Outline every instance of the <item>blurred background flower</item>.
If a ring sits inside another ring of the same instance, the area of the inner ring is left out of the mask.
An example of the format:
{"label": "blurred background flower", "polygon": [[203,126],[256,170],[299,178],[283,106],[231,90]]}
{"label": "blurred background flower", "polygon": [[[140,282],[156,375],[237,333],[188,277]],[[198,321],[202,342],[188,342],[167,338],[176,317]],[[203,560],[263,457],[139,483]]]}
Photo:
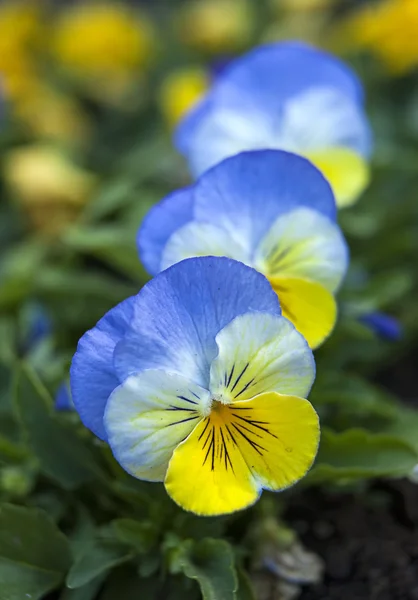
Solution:
{"label": "blurred background flower", "polygon": [[159,101],[162,113],[169,126],[173,128],[188,111],[192,109],[203,96],[209,87],[211,78],[207,69],[200,67],[195,67],[191,66],[174,70],[167,75],[162,83],[159,93]]}
{"label": "blurred background flower", "polygon": [[418,3],[414,0],[381,0],[366,5],[348,18],[342,29],[342,45],[350,48],[357,47],[367,49],[379,57],[388,69],[395,74],[405,73],[418,65]]}
{"label": "blurred background flower", "polygon": [[88,139],[90,132],[90,125],[88,117],[80,103],[74,96],[64,93],[41,81],[37,80],[27,85],[25,93],[16,103],[14,115],[31,137],[60,142],[66,145],[73,145],[84,144]]}
{"label": "blurred background flower", "polygon": [[142,77],[153,56],[155,48],[154,30],[149,19],[135,8],[127,4],[106,2],[78,2],[62,12],[53,25],[51,44],[51,52],[58,65],[81,86],[83,90],[93,96],[118,106],[129,96],[138,80]]}
{"label": "blurred background flower", "polygon": [[0,5],[0,72],[2,76],[2,84],[7,99],[20,101],[26,93],[27,88],[39,75],[38,71],[39,67],[37,60],[45,36],[43,17],[43,8],[42,3],[29,0],[7,0]]}
{"label": "blurred background flower", "polygon": [[94,188],[95,182],[94,176],[74,164],[55,148],[51,146],[38,144],[19,148],[9,153],[4,163],[4,180],[16,202],[22,207],[29,218],[31,226],[38,230],[51,235],[59,233],[64,226],[76,219],[81,209],[88,201]]}
{"label": "blurred background flower", "polygon": [[331,25],[333,10],[337,4],[337,0],[271,0],[272,15],[272,19],[264,30],[262,37],[263,41],[274,41],[286,39],[302,39],[313,44],[321,46],[323,43],[324,36]]}
{"label": "blurred background flower", "polygon": [[180,40],[187,46],[195,50],[212,55],[239,51],[248,46],[252,38],[257,14],[253,3],[249,0],[192,0],[186,2],[181,9],[178,17]]}

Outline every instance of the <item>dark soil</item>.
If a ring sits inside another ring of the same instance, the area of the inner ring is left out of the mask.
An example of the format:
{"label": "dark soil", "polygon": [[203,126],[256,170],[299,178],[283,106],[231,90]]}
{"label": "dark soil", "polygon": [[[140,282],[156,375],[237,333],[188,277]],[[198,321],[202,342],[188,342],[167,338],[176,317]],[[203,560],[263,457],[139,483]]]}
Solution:
{"label": "dark soil", "polygon": [[301,600],[418,600],[418,485],[403,481],[377,483],[366,494],[324,494],[324,490],[310,490],[301,495],[296,495],[286,516],[286,521],[296,529],[306,548],[319,554],[325,560],[325,571],[323,583],[303,589]]}

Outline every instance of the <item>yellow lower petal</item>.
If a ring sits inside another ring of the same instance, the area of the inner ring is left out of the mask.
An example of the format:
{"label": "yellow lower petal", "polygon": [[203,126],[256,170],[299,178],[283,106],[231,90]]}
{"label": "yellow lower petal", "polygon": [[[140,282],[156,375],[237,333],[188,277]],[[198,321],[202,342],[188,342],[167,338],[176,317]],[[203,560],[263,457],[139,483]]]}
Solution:
{"label": "yellow lower petal", "polygon": [[234,424],[240,431],[235,437],[244,458],[258,482],[263,488],[275,491],[282,490],[294,484],[304,476],[313,464],[318,448],[320,432],[318,415],[308,400],[294,396],[283,395],[273,392],[269,392],[256,397],[249,401],[235,403],[231,407],[231,412],[235,419]]}
{"label": "yellow lower petal", "polygon": [[262,487],[278,491],[290,486],[306,474],[316,455],[319,437],[318,417],[309,401],[293,396],[286,396],[271,392],[256,397],[251,400],[227,405],[214,401],[210,415],[197,426],[186,440],[177,447],[170,461],[165,482],[167,491],[176,503],[185,509],[201,515],[212,516],[229,513],[248,507],[258,499]]}
{"label": "yellow lower petal", "polygon": [[240,451],[240,446],[233,442],[234,431],[231,422],[230,409],[225,405],[219,404],[217,409],[213,410],[211,414],[195,428],[186,441],[179,445],[174,452],[168,467],[165,484],[168,493],[176,503],[185,509],[200,515],[211,516],[230,513],[244,508],[254,503],[259,497],[260,489]]}
{"label": "yellow lower petal", "polygon": [[269,277],[270,283],[278,295],[283,316],[292,322],[298,331],[304,336],[311,348],[316,348],[329,336],[336,322],[337,310],[336,302],[332,294],[320,284],[306,279],[287,277]]}
{"label": "yellow lower petal", "polygon": [[340,147],[334,147],[326,150],[308,153],[306,157],[312,161],[321,171],[328,180],[333,190],[336,197],[336,201],[339,208],[345,207],[354,204],[368,185],[370,178],[369,168],[363,157],[348,148]]}

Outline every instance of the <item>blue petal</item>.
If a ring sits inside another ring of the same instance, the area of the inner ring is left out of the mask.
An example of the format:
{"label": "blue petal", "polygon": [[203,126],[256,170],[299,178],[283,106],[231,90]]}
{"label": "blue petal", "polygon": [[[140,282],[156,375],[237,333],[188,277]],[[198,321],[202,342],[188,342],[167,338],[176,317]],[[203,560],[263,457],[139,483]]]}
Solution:
{"label": "blue petal", "polygon": [[267,94],[273,107],[284,102],[293,96],[310,87],[331,87],[338,90],[352,98],[356,103],[362,103],[364,96],[361,83],[353,71],[343,62],[332,55],[299,42],[290,41],[271,44],[259,47],[233,62],[229,66],[218,80],[216,88],[216,100],[225,104],[234,104],[243,102],[243,95],[246,95],[245,101],[251,102],[250,95],[254,96],[252,102],[256,102],[259,98],[266,99]]}
{"label": "blue petal", "polygon": [[70,371],[71,391],[75,407],[85,425],[99,437],[105,440],[106,435],[103,423],[103,415],[108,398],[112,392],[120,383],[113,366],[113,354],[116,345],[125,334],[132,320],[135,296],[127,299],[111,310],[100,320],[94,328],[84,334],[78,344],[77,350],[73,358]]}
{"label": "blue petal", "polygon": [[278,298],[265,277],[253,269],[233,260],[225,258],[204,257],[187,259],[162,272],[144,286],[135,299],[134,316],[129,333],[117,344],[114,355],[116,370],[121,381],[145,369],[163,369],[178,373],[207,389],[210,365],[217,353],[215,337],[220,330],[237,316],[250,311],[260,311],[281,314]]}
{"label": "blue petal", "polygon": [[397,341],[401,338],[403,333],[401,325],[397,319],[381,312],[374,312],[364,316],[360,319],[362,323],[374,331],[379,336],[390,341]]}
{"label": "blue petal", "polygon": [[275,148],[297,152],[303,155],[320,147],[323,142],[327,146],[346,146],[364,156],[370,154],[372,142],[371,132],[363,110],[363,92],[360,82],[350,68],[333,56],[300,43],[289,42],[263,46],[232,62],[218,78],[204,101],[188,114],[178,126],[175,137],[176,146],[187,158],[193,175],[197,176],[227,157],[248,150]]}
{"label": "blue petal", "polygon": [[209,98],[200,111],[193,116],[186,127],[179,130],[176,141],[179,150],[187,157],[190,170],[193,176],[197,177],[213,166],[225,159],[245,151],[271,149],[284,149],[277,137],[276,132],[281,123],[282,111],[280,106],[274,114],[259,108],[245,109],[241,106],[226,108],[213,102]]}
{"label": "blue petal", "polygon": [[299,156],[281,151],[267,151],[243,153],[225,160],[203,175],[197,183],[195,189],[195,219],[211,223],[228,231],[233,238],[237,236],[248,241],[253,250],[279,216],[299,207],[308,207],[336,221],[336,208],[334,196],[329,184],[320,172],[307,160]]}
{"label": "blue petal", "polygon": [[213,105],[234,108],[245,106],[253,110],[259,105],[277,114],[278,107],[291,97],[312,87],[331,87],[349,96],[356,103],[362,103],[364,94],[361,83],[353,71],[343,62],[331,55],[298,42],[282,42],[259,47],[230,63],[219,76],[212,90],[205,100],[192,110],[179,125],[176,134],[176,144],[181,152],[187,152],[190,136],[194,135],[195,130],[204,117],[209,113]]}
{"label": "blue petal", "polygon": [[173,193],[168,196],[161,202],[151,209],[145,218],[138,232],[137,239],[137,245],[140,256],[143,263],[148,272],[153,275],[159,272],[163,249],[171,234],[191,220],[193,216],[193,190],[190,188],[184,188]]}
{"label": "blue petal", "polygon": [[55,398],[54,406],[57,411],[69,411],[74,409],[74,404],[72,400],[70,388],[68,382],[63,382],[58,389],[56,393]]}

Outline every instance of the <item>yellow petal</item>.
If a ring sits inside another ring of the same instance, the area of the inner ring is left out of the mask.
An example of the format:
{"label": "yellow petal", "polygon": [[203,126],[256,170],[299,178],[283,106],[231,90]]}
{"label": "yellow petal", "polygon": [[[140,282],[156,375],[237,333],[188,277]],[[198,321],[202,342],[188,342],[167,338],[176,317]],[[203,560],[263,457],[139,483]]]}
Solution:
{"label": "yellow petal", "polygon": [[324,287],[318,283],[306,279],[287,277],[269,277],[270,283],[278,295],[283,316],[290,320],[296,328],[305,338],[311,348],[316,348],[329,336],[336,322],[337,310],[336,302],[332,294]]}
{"label": "yellow petal", "polygon": [[235,420],[235,437],[244,458],[259,483],[263,488],[275,491],[282,490],[294,484],[304,476],[313,464],[318,448],[320,432],[318,415],[308,400],[294,396],[282,395],[271,391],[256,397],[249,401],[234,403],[230,410]]}
{"label": "yellow petal", "polygon": [[354,204],[368,185],[370,178],[369,168],[363,157],[348,148],[338,147],[334,147],[322,151],[312,152],[306,155],[321,171],[330,183],[336,197],[336,201],[339,208],[345,207]]}
{"label": "yellow petal", "polygon": [[319,438],[319,424],[316,412],[308,401],[294,396],[286,396],[270,391],[247,401],[227,405],[214,402],[211,414],[196,427],[187,439],[176,448],[170,461],[165,482],[167,491],[176,503],[185,509],[201,515],[210,516],[230,513],[247,507],[256,501],[262,488],[278,491],[290,486],[304,476],[313,463],[317,450]]}

